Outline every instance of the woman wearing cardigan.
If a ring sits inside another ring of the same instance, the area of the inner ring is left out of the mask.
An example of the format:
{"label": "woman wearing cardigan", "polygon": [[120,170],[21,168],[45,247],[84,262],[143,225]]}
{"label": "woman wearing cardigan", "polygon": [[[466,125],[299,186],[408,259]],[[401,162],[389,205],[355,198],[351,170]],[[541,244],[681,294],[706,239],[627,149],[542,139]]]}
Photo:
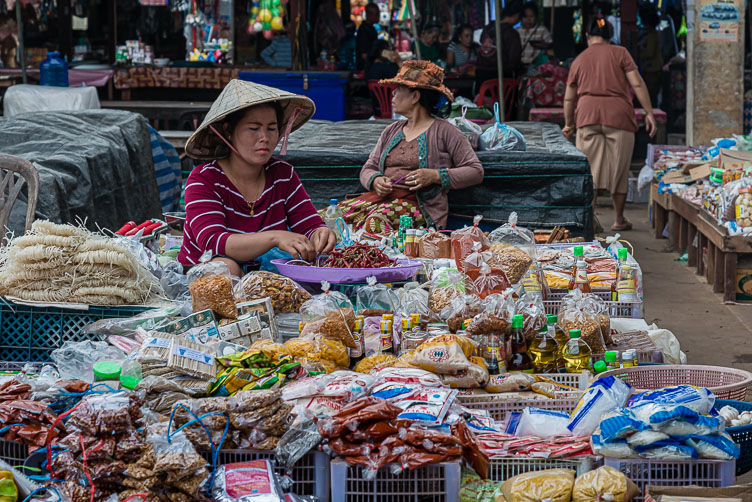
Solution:
{"label": "woman wearing cardigan", "polygon": [[393,110],[408,119],[387,126],[360,173],[361,183],[369,192],[357,198],[344,202],[345,219],[356,228],[364,227],[371,232],[385,234],[399,225],[400,216],[407,215],[413,217],[414,226],[426,226],[441,229],[446,227],[448,216],[448,190],[465,188],[481,183],[483,179],[483,168],[465,135],[453,125],[436,116],[444,97],[452,102],[452,93],[443,85],[444,69],[427,61],[405,61],[396,78],[379,81],[383,84],[396,84],[392,99]]}

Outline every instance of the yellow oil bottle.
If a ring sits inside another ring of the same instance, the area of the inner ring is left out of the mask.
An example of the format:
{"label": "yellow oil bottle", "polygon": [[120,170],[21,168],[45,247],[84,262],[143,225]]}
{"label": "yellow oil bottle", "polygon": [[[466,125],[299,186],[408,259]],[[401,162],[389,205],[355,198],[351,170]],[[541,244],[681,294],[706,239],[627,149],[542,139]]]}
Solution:
{"label": "yellow oil bottle", "polygon": [[533,369],[535,373],[554,373],[558,372],[558,344],[555,338],[549,332],[549,328],[547,325],[537,334],[530,343],[528,353],[533,365]]}
{"label": "yellow oil bottle", "polygon": [[566,373],[580,373],[585,370],[590,371],[592,364],[592,352],[590,347],[585,341],[581,339],[581,330],[569,330],[569,340],[565,346],[563,354]]}
{"label": "yellow oil bottle", "polygon": [[564,370],[563,350],[569,340],[568,336],[557,324],[557,315],[547,315],[547,325],[552,332],[554,337],[558,344],[557,365],[558,370]]}

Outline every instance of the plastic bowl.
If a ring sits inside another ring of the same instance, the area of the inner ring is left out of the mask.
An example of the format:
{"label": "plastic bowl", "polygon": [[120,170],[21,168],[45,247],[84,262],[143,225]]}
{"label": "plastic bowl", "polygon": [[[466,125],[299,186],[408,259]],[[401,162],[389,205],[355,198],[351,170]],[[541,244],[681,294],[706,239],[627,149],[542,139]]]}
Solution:
{"label": "plastic bowl", "polygon": [[398,266],[386,268],[331,268],[308,266],[287,263],[293,260],[285,259],[277,259],[270,262],[278,268],[280,274],[299,282],[308,283],[318,283],[326,281],[332,284],[365,284],[367,278],[373,276],[380,283],[385,283],[405,281],[413,277],[424,264],[417,260],[398,260]]}

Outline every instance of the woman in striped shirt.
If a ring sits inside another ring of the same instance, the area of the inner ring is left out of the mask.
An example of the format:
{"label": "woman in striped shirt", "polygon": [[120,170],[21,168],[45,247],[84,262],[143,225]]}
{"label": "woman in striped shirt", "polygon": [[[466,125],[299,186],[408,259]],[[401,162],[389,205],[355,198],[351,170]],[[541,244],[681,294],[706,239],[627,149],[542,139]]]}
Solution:
{"label": "woman in striped shirt", "polygon": [[336,237],[319,216],[292,166],[271,156],[281,136],[285,137],[282,148],[284,154],[288,134],[303,124],[314,114],[315,106],[308,98],[249,82],[232,80],[214,104],[201,126],[188,141],[185,149],[192,157],[210,161],[196,167],[188,177],[185,193],[186,222],[184,228],[184,243],[177,259],[186,267],[197,264],[201,256],[208,252],[217,261],[224,261],[235,275],[241,275],[250,263],[275,247],[296,257],[310,261],[319,253],[328,253],[336,245]]}

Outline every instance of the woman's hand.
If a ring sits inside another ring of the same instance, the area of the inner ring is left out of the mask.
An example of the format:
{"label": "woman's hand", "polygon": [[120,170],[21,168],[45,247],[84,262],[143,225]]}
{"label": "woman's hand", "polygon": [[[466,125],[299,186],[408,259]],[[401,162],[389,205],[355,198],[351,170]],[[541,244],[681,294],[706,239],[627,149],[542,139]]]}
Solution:
{"label": "woman's hand", "polygon": [[310,238],[310,240],[317,254],[328,254],[333,250],[337,243],[336,233],[327,227],[321,227],[313,232]]}
{"label": "woman's hand", "polygon": [[430,169],[417,169],[409,174],[406,179],[406,184],[411,187],[409,191],[416,191],[441,182],[440,176],[438,170]]}
{"label": "woman's hand", "polygon": [[653,113],[648,113],[645,118],[645,127],[647,132],[651,138],[654,137],[657,131],[657,124]]}
{"label": "woman's hand", "polygon": [[570,140],[574,134],[575,128],[574,126],[565,125],[563,129],[562,128],[562,132],[566,139]]}
{"label": "woman's hand", "polygon": [[373,181],[372,188],[379,196],[383,197],[389,195],[392,191],[392,182],[390,178],[386,176],[380,176]]}
{"label": "woman's hand", "polygon": [[311,261],[315,259],[316,253],[313,242],[303,235],[292,232],[284,231],[271,231],[274,245],[280,249],[292,255],[293,259],[301,259],[307,261]]}

